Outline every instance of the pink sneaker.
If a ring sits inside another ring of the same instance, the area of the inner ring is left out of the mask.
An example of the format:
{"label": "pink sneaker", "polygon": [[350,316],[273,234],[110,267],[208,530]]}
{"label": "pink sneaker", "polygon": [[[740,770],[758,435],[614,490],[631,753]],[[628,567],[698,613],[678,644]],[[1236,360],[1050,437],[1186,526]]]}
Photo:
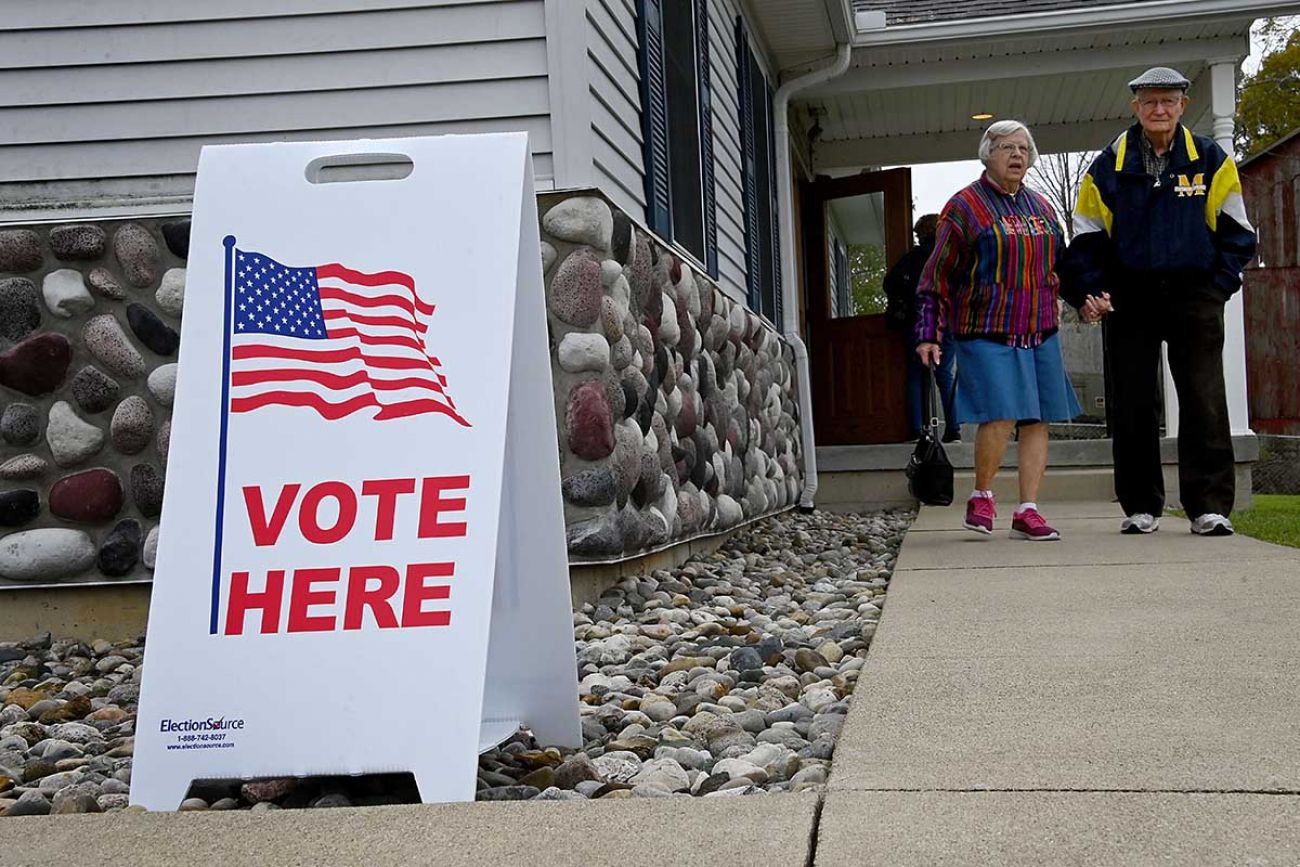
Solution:
{"label": "pink sneaker", "polygon": [[1049,526],[1040,513],[1034,508],[1029,508],[1021,512],[1014,513],[1010,534],[1010,538],[1033,541],[1048,541],[1059,540],[1060,536],[1059,532]]}
{"label": "pink sneaker", "polygon": [[971,497],[968,501],[963,525],[966,529],[990,536],[993,532],[993,521],[996,516],[995,503],[993,499],[988,497]]}

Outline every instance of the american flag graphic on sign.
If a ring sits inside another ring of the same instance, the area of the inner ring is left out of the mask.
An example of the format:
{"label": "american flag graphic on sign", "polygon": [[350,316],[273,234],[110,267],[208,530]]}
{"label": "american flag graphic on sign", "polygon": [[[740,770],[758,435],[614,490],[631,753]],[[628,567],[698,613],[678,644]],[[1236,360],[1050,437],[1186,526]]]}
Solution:
{"label": "american flag graphic on sign", "polygon": [[242,413],[273,405],[311,408],[330,421],[370,408],[378,409],[374,419],[393,419],[429,413],[442,413],[464,426],[471,426],[455,407],[438,359],[427,350],[429,323],[435,307],[420,297],[411,276],[394,270],[367,274],[335,263],[313,267],[288,267],[261,253],[235,249],[231,270],[233,315],[230,375],[230,412]]}

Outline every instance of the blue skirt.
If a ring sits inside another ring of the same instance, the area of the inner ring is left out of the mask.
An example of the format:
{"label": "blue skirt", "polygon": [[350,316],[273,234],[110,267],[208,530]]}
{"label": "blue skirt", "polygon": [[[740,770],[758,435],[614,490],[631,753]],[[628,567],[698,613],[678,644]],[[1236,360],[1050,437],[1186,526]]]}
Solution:
{"label": "blue skirt", "polygon": [[1066,421],[1078,416],[1082,411],[1065,370],[1058,335],[1054,334],[1036,348],[1017,348],[993,340],[975,339],[955,341],[957,365],[954,411],[958,423],[979,423],[1003,420],[1016,420],[1024,423]]}

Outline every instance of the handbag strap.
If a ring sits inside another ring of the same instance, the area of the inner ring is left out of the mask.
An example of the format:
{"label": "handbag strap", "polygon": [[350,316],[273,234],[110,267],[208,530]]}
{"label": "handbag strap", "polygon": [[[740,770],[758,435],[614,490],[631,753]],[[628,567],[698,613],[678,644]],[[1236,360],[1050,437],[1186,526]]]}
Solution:
{"label": "handbag strap", "polygon": [[929,420],[928,427],[937,438],[939,427],[939,411],[938,388],[936,366],[932,360],[928,365],[927,398],[927,407],[929,411]]}

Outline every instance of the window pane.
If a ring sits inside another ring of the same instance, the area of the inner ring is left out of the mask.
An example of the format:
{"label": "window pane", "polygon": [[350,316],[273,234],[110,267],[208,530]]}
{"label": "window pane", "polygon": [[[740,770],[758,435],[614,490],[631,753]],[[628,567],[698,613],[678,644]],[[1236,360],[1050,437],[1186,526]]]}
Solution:
{"label": "window pane", "polygon": [[666,98],[669,135],[669,165],[673,223],[673,239],[703,261],[705,256],[698,108],[698,85],[696,69],[695,26],[693,12],[694,0],[664,0],[663,17]]}
{"label": "window pane", "polygon": [[[884,192],[879,192],[831,200],[827,205],[828,235],[828,269],[832,316],[843,317],[883,313],[886,299],[883,289],[883,279],[887,271],[884,212],[885,206]],[[834,246],[837,237],[845,253],[840,263],[842,273],[837,273]]]}

